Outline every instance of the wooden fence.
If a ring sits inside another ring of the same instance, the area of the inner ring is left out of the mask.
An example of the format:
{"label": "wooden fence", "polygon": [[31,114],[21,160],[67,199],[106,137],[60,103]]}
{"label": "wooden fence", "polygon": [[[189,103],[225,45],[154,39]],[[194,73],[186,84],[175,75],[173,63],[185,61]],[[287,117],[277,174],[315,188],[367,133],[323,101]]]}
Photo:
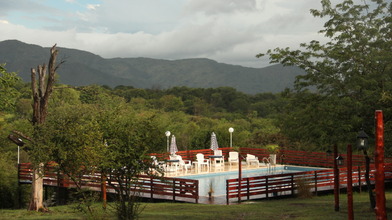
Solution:
{"label": "wooden fence", "polygon": [[[226,202],[228,205],[231,199],[240,197],[241,201],[245,196],[246,200],[261,198],[268,198],[272,196],[287,195],[294,195],[299,186],[303,184],[315,193],[322,190],[331,190],[334,186],[334,174],[333,169],[328,169],[326,170],[321,170],[301,172],[253,177],[242,178],[240,183],[238,178],[236,179],[232,179],[226,180]],[[352,176],[352,180],[353,186],[357,186],[360,187],[366,184],[365,179],[365,166],[357,166],[353,167]],[[344,167],[339,169],[339,182],[341,187],[347,187],[347,168]],[[392,163],[390,163],[385,165],[385,180],[392,180]],[[375,171],[374,166],[371,166],[370,175],[371,182],[374,182]]]}
{"label": "wooden fence", "polygon": [[[276,156],[277,154],[277,163],[281,164],[300,165],[304,166],[323,167],[333,167],[333,160],[334,162],[333,154],[329,154],[325,152],[309,152],[305,151],[285,150],[278,150]],[[243,160],[246,156],[246,154],[251,154],[257,156],[260,161],[264,158],[268,158],[270,154],[266,149],[256,148],[241,148],[241,156]],[[202,149],[200,150],[180,151],[175,154],[181,155],[184,160],[189,160],[194,161],[197,153],[203,153],[206,157],[215,153],[209,149]],[[352,161],[353,166],[361,166],[365,165],[365,160],[364,155],[352,155]],[[225,159],[227,159],[230,151],[235,151],[231,148],[219,148],[222,152]],[[169,153],[163,154],[151,154],[162,160],[168,159]],[[385,163],[392,163],[392,158],[385,158]],[[343,153],[344,154],[340,154],[343,158],[347,158],[347,155]],[[346,160],[344,160],[344,166],[346,166]]]}
{"label": "wooden fence", "polygon": [[[193,201],[198,203],[199,197],[199,189],[198,180],[194,180],[178,178],[167,178],[169,177],[160,178],[144,175],[139,175],[134,185],[133,190],[141,196],[153,199],[164,199],[176,201]],[[114,178],[111,185],[109,183],[109,179],[104,180],[99,172],[81,176],[78,182],[81,184],[81,188],[86,188],[93,191],[100,191],[104,188],[106,188],[107,192],[116,193],[116,184]],[[65,175],[57,172],[55,165],[50,164],[45,167],[45,172],[43,177],[44,185],[47,186],[73,188],[77,188],[77,184],[73,181],[68,179]],[[33,170],[31,164],[27,163],[19,164],[19,182],[28,184],[32,183]]]}
{"label": "wooden fence", "polygon": [[[313,191],[316,192],[320,189],[333,186],[333,170],[319,170],[292,174],[285,174],[244,178],[241,181],[240,196],[249,199],[253,197],[268,197],[272,195],[281,194],[294,193],[298,186],[295,180],[304,179],[309,185],[313,186]],[[199,196],[199,189],[198,180],[193,180],[178,178],[153,178],[149,176],[140,175],[137,188],[144,197],[159,198],[188,201],[193,200],[198,204]],[[277,152],[277,163],[307,166],[324,167],[333,167],[333,156],[323,152],[311,152],[287,150],[281,150]],[[48,186],[76,188],[76,184],[57,171],[53,163],[45,167],[44,181],[44,185]],[[109,185],[107,181],[103,181],[101,173],[97,172],[82,177],[82,187],[88,188],[92,190],[99,191],[104,187],[110,192],[115,192],[115,187]],[[353,155],[353,165],[358,167],[353,172],[353,184],[363,185],[364,181],[364,171],[363,167],[365,160],[363,155]],[[18,174],[20,183],[32,183],[32,169],[31,164],[19,164]],[[184,160],[190,160],[194,161],[197,153],[202,153],[206,156],[213,155],[213,151],[209,149],[203,149],[201,150],[181,151],[176,153],[182,156]],[[264,157],[269,157],[269,152],[265,149],[251,148],[241,148],[241,157],[244,158],[248,153],[257,156],[261,162]],[[238,198],[238,190],[239,186],[238,179],[227,180],[227,203],[232,198]],[[392,158],[385,158],[385,171],[386,179],[392,179]],[[341,168],[340,177],[340,182],[343,186],[347,180],[345,168]],[[220,148],[226,160],[232,148]],[[164,160],[168,159],[168,153],[163,154],[153,154],[160,160]],[[370,173],[373,179],[374,168]],[[346,154],[340,154],[344,157],[347,158]]]}

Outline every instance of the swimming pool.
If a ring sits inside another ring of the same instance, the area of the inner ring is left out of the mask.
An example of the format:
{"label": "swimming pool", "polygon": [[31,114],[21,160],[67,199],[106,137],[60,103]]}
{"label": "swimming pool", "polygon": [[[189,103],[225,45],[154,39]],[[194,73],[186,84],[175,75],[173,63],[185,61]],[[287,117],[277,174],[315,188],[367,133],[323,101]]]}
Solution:
{"label": "swimming pool", "polygon": [[[238,171],[228,171],[226,172],[210,173],[193,175],[183,176],[179,177],[179,178],[199,180],[199,196],[207,196],[211,186],[212,187],[214,196],[222,196],[226,194],[226,179],[233,179],[238,178]],[[266,168],[262,168],[247,170],[242,170],[242,178],[258,176],[272,175],[276,174],[293,173],[298,172],[320,170],[324,168],[307,167],[297,166],[278,166],[271,169]]]}

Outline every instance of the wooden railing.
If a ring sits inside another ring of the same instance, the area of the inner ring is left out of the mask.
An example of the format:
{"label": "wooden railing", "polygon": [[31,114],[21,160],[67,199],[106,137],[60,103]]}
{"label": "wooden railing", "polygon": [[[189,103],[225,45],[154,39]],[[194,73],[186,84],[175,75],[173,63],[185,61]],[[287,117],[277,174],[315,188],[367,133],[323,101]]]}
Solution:
{"label": "wooden railing", "polygon": [[[317,194],[318,191],[331,189],[334,185],[334,174],[333,169],[329,169],[325,170],[321,170],[301,172],[253,177],[241,178],[241,187],[238,180],[239,178],[226,180],[226,203],[229,204],[231,198],[238,198],[240,196],[241,200],[245,197],[247,201],[253,198],[268,198],[272,196],[285,195],[293,195],[298,188],[299,184],[304,184]],[[357,166],[353,167],[352,182],[354,186],[361,186],[366,184],[365,179],[365,166]],[[340,186],[345,187],[347,184],[347,168],[339,168],[339,180]],[[390,163],[385,165],[385,180],[392,180],[392,163]],[[370,175],[371,182],[374,182],[375,171],[374,166],[371,166]]]}
{"label": "wooden railing", "polygon": [[[330,156],[325,152],[309,152],[305,151],[285,150],[280,150],[276,152],[277,156],[277,163],[281,164],[300,165],[304,166],[325,167],[333,167],[333,163],[334,159],[332,153]],[[264,157],[269,157],[270,153],[266,149],[256,148],[241,148],[241,152],[242,158],[246,158],[246,154],[252,154],[258,157],[261,162]],[[203,153],[206,157],[215,153],[209,149],[203,149],[199,150],[180,151],[175,154],[181,155],[183,159],[188,160],[194,161],[197,153]],[[352,161],[353,166],[361,166],[365,165],[365,160],[364,155],[352,155]],[[230,151],[235,151],[231,148],[219,148],[222,152],[225,159],[227,160]],[[167,152],[163,154],[151,154],[156,156],[162,160],[168,159],[169,155]],[[392,158],[385,158],[385,163],[392,163]],[[341,154],[343,158],[347,158],[347,154]],[[346,163],[347,159],[343,161]],[[343,165],[346,166],[346,164]]]}
{"label": "wooden railing", "polygon": [[[272,194],[281,193],[292,193],[297,187],[294,179],[303,178],[316,188],[314,188],[314,192],[323,187],[329,187],[333,185],[333,176],[330,169],[323,171],[317,171],[303,172],[295,174],[286,174],[267,176],[243,178],[241,182],[241,197],[263,196],[268,197]],[[198,180],[191,180],[176,178],[153,178],[143,175],[139,177],[138,188],[145,197],[156,198],[169,198],[173,200],[192,199],[197,203],[199,198],[198,191]],[[322,167],[333,167],[333,157],[323,152],[311,152],[287,150],[280,150],[277,154],[277,163],[286,164]],[[72,181],[62,174],[57,172],[52,163],[45,167],[44,184],[48,186],[65,187],[76,188],[76,184]],[[103,186],[100,172],[82,176],[82,186],[99,192]],[[353,183],[363,185],[365,181],[363,176],[365,172],[363,168],[357,169],[364,166],[365,160],[363,155],[353,155],[353,165],[358,167],[353,172]],[[32,179],[32,168],[30,164],[19,164],[19,182],[24,183],[31,183]],[[213,155],[213,151],[209,149],[203,149],[177,152],[177,154],[182,156],[184,160],[195,160],[196,154],[201,152],[206,156]],[[260,161],[265,157],[269,157],[268,151],[264,149],[254,148],[241,148],[241,154],[244,158],[247,153],[252,154],[258,157]],[[238,179],[233,179],[227,181],[227,201],[232,198],[238,198]],[[392,158],[385,158],[385,179],[392,179]],[[232,148],[220,148],[226,161]],[[341,184],[346,184],[346,180],[345,168],[341,168]],[[158,159],[163,160],[168,159],[168,153],[163,154],[154,154]],[[108,185],[106,180],[106,187],[109,192],[115,192],[114,188]],[[345,153],[341,156],[347,158]]]}
{"label": "wooden railing", "polygon": [[[197,203],[199,199],[199,189],[198,180],[194,180],[178,178],[169,178],[167,177],[157,178],[145,175],[139,175],[133,189],[136,193],[140,193],[141,196],[153,199],[164,199],[176,201],[185,201],[192,200]],[[77,188],[77,184],[62,174],[57,172],[55,166],[50,164],[45,166],[43,179],[44,185],[49,186],[72,188]],[[107,178],[104,182],[100,172],[96,172],[80,177],[79,182],[82,188],[87,188],[93,191],[101,191],[104,183],[107,191],[114,193],[116,192],[116,184],[110,185]],[[27,163],[19,164],[19,182],[28,184],[32,183],[33,170],[31,164]]]}

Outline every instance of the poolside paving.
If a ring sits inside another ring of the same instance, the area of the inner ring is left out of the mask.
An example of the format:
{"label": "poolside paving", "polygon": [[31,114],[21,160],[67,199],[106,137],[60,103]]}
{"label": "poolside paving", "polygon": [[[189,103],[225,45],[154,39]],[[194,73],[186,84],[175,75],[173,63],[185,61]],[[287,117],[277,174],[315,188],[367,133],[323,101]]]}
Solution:
{"label": "poolside paving", "polygon": [[[193,175],[209,174],[213,173],[217,173],[233,171],[238,171],[239,167],[238,164],[230,166],[226,161],[224,166],[212,166],[208,169],[205,168],[198,171],[194,166],[191,170],[186,170],[184,169],[176,171],[171,171],[165,172],[165,177],[179,177]],[[267,167],[264,163],[260,163],[260,166],[253,165],[251,166],[247,166],[245,162],[242,162],[241,166],[242,170],[248,170],[262,168],[267,168]],[[278,165],[272,166],[271,167],[272,170],[275,167],[284,166],[282,165]]]}

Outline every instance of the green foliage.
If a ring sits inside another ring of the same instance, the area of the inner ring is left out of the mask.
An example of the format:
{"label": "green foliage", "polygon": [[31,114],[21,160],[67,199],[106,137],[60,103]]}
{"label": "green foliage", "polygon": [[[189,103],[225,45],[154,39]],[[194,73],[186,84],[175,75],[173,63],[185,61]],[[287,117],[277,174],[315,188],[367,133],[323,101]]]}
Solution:
{"label": "green foliage", "polygon": [[[267,52],[272,63],[298,66],[305,70],[307,74],[297,77],[296,86],[297,92],[286,110],[286,114],[282,115],[282,132],[288,135],[292,140],[319,145],[323,144],[344,143],[351,141],[354,134],[363,127],[368,134],[373,134],[373,126],[374,110],[379,109],[384,110],[386,124],[390,123],[391,103],[389,98],[383,99],[383,97],[389,97],[392,90],[392,57],[389,50],[392,46],[392,17],[391,13],[392,3],[378,0],[371,0],[369,4],[364,3],[355,5],[352,0],[347,0],[334,6],[327,0],[322,0],[322,10],[311,10],[314,17],[329,18],[321,31],[330,41],[323,44],[317,41],[300,44],[302,50],[292,50],[288,48],[277,48]],[[312,94],[302,92],[309,88],[317,92]],[[390,143],[392,137],[389,133],[386,137],[386,143]],[[263,56],[263,53],[256,56]]]}
{"label": "green foliage", "polygon": [[18,197],[18,189],[17,180],[15,177],[17,176],[16,161],[13,156],[12,158],[10,152],[6,153],[3,153],[0,159],[0,209],[9,208],[16,208],[16,207],[18,203],[17,199]]}
{"label": "green foliage", "polygon": [[20,79],[15,72],[8,72],[5,68],[5,64],[0,64],[0,111],[9,111],[15,108],[15,103],[20,94],[16,87],[20,81]]}
{"label": "green foliage", "polygon": [[149,169],[152,165],[151,160],[148,155],[151,146],[153,146],[157,132],[156,125],[156,116],[153,114],[138,114],[129,110],[126,106],[117,108],[115,112],[109,110],[101,113],[102,120],[100,120],[101,127],[104,132],[105,147],[106,149],[105,159],[100,166],[102,170],[106,171],[109,185],[115,189],[117,199],[115,205],[116,213],[119,219],[133,219],[137,218],[141,210],[140,204],[137,199],[138,192],[137,189],[137,175],[143,173],[148,173]]}
{"label": "green foliage", "polygon": [[49,103],[50,106],[49,109],[60,106],[69,105],[77,105],[81,104],[80,96],[80,92],[72,88],[70,88],[63,86],[59,86],[55,87],[51,96],[51,99]]}
{"label": "green foliage", "polygon": [[95,166],[101,162],[104,156],[103,138],[97,118],[98,111],[94,106],[88,105],[83,105],[71,106],[65,105],[52,110],[47,119],[46,123],[41,127],[40,132],[42,139],[38,140],[41,143],[40,148],[49,156],[48,161],[56,161],[63,172],[75,177],[79,176],[88,170],[86,170],[80,168]]}
{"label": "green foliage", "polygon": [[80,212],[84,213],[88,218],[89,219],[95,219],[101,217],[98,211],[96,210],[101,209],[93,205],[98,202],[100,198],[100,193],[98,192],[91,191],[87,189],[80,189],[74,192],[73,192],[71,196],[74,208],[75,209]]}

